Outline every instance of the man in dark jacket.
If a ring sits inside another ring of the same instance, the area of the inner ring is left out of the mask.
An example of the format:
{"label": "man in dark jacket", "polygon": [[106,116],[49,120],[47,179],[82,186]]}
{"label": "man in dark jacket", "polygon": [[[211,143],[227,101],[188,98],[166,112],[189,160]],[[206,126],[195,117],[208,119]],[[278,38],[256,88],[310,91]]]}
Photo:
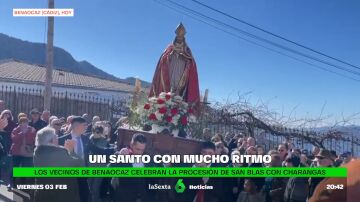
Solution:
{"label": "man in dark jacket", "polygon": [[[283,202],[284,200],[284,193],[287,183],[288,178],[280,178],[269,177],[265,178],[265,183],[263,187],[263,190],[266,194],[266,201],[269,202]],[[279,154],[277,151],[273,151],[270,155],[271,155],[271,161],[269,165],[269,167],[282,167],[282,162]]]}
{"label": "man in dark jacket", "polygon": [[[287,182],[287,184],[284,193],[284,201],[287,202],[304,202],[306,201],[306,197],[308,190],[308,186],[307,182],[308,178],[296,177],[290,177]],[[290,153],[285,159],[285,166],[288,167],[299,167],[300,163],[300,158],[296,155],[294,153]]]}
{"label": "man in dark jacket", "polygon": [[[36,147],[34,153],[34,167],[76,167],[83,166],[84,162],[80,159],[74,156],[71,156],[68,152],[72,150],[73,145],[66,143],[64,147],[56,145],[56,135],[54,129],[47,127],[38,131],[36,138]],[[77,178],[36,178],[35,182],[39,185],[65,185],[66,189],[47,189],[39,189],[35,190],[34,200],[35,202],[54,201],[54,202],[61,201],[69,201],[80,202],[79,188]]]}
{"label": "man in dark jacket", "polygon": [[[111,178],[111,185],[113,189],[113,200],[117,202],[131,202],[142,201],[140,202],[154,201],[153,196],[154,198],[154,193],[150,192],[148,188],[148,184],[150,184],[151,179],[145,178]],[[147,141],[145,136],[141,133],[137,133],[133,135],[129,148],[124,148],[120,150],[119,154],[124,155],[143,155],[145,150]],[[140,163],[126,164],[122,164],[118,163],[114,164],[110,164],[110,167],[148,167],[152,165]]]}
{"label": "man in dark jacket", "polygon": [[41,114],[42,114],[38,109],[34,109],[30,111],[31,121],[29,124],[29,126],[33,127],[37,131],[38,131],[43,128],[47,126],[47,123],[41,119]]}
{"label": "man in dark jacket", "polygon": [[[315,156],[314,163],[315,163],[314,165],[318,167],[332,167],[334,162],[334,160],[333,156],[329,150],[324,149],[320,149],[320,152],[316,155]],[[311,177],[310,179],[309,177],[309,185],[308,200],[312,196],[317,186],[324,178],[319,177],[313,178],[315,177]]]}
{"label": "man in dark jacket", "polygon": [[[181,194],[179,194],[177,201],[182,201],[187,202],[185,201],[208,202],[220,202],[225,201],[226,197],[224,187],[224,179],[220,178],[212,178],[204,177],[202,178],[185,178],[183,181],[186,187],[185,191]],[[201,149],[201,155],[215,155],[215,147],[214,143],[210,142],[203,142]],[[212,186],[214,189],[198,189],[200,190],[192,189],[188,189],[189,185],[195,185],[193,186],[202,185]],[[194,164],[193,167],[220,167],[220,164],[208,164],[202,163],[204,164]]]}
{"label": "man in dark jacket", "polygon": [[230,152],[235,149],[237,148],[238,139],[242,137],[242,135],[240,134],[235,134],[233,138],[232,136],[232,138],[228,143],[228,148]]}
{"label": "man in dark jacket", "polygon": [[[70,134],[65,135],[61,137],[58,139],[59,145],[64,145],[69,144],[74,145],[73,149],[71,152],[71,154],[85,161],[85,165],[88,165],[89,147],[89,138],[83,134],[85,133],[87,127],[87,123],[86,120],[81,117],[74,117],[71,122],[71,130]],[[88,185],[87,178],[79,178],[78,181],[79,182],[80,196],[82,202],[85,202],[89,201],[90,190]]]}
{"label": "man in dark jacket", "polygon": [[58,138],[59,145],[63,145],[68,141],[72,141],[75,145],[75,147],[72,153],[85,161],[86,164],[88,164],[89,147],[88,148],[89,142],[89,138],[86,136],[84,134],[86,130],[87,126],[86,120],[81,117],[75,117],[72,119],[71,126],[72,128],[70,134],[65,135],[61,137]]}

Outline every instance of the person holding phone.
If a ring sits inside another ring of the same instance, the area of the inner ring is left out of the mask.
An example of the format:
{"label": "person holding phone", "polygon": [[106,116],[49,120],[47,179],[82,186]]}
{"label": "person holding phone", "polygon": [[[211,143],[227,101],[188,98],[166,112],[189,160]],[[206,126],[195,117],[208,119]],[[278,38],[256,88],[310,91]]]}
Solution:
{"label": "person holding phone", "polygon": [[6,153],[8,153],[10,149],[10,147],[12,143],[11,139],[11,135],[12,131],[19,125],[14,121],[12,114],[10,110],[3,110],[0,115],[0,119],[7,122],[7,125],[4,129],[3,127],[4,134],[2,135],[3,143],[4,148]]}

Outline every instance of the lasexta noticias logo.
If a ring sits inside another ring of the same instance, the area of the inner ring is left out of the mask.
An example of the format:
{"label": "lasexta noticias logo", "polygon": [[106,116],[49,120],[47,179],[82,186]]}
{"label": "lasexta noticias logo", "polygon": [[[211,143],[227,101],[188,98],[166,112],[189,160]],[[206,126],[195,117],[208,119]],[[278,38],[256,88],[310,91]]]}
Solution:
{"label": "lasexta noticias logo", "polygon": [[183,179],[179,179],[176,184],[175,187],[176,192],[179,193],[183,193],[184,192],[186,188],[184,182],[183,184]]}

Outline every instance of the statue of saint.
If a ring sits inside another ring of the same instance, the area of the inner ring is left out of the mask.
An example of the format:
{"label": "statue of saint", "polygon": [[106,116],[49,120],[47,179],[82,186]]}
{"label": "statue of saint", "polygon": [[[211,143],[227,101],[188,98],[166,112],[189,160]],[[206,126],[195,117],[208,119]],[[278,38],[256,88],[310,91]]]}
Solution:
{"label": "statue of saint", "polygon": [[185,37],[186,31],[184,26],[180,23],[176,29],[176,37],[172,44],[167,47],[161,56],[157,65],[156,70],[154,75],[150,92],[149,96],[158,96],[162,92],[172,92],[177,95],[182,96],[184,100],[190,104],[199,104],[200,100],[199,86],[197,70],[196,64],[191,52],[190,48],[186,45]]}

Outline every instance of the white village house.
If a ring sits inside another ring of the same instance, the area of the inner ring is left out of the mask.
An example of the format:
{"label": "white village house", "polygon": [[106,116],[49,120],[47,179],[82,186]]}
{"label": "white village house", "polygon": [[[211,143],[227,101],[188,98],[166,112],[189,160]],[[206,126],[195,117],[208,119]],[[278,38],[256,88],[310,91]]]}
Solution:
{"label": "white village house", "polygon": [[[135,86],[123,82],[113,81],[95,77],[87,76],[75,73],[53,69],[53,79],[52,86],[53,92],[63,92],[81,94],[88,96],[95,96],[106,99],[123,100],[127,100],[133,93],[135,89]],[[10,86],[16,89],[20,88],[39,89],[44,90],[45,72],[45,67],[40,65],[27,63],[12,59],[0,61],[0,89],[5,86]]]}
{"label": "white village house", "polygon": [[[53,91],[51,106],[52,113],[61,116],[65,117],[69,115],[80,115],[86,113],[92,116],[97,115],[107,120],[119,118],[127,114],[127,104],[135,90],[135,86],[124,82],[109,80],[101,78],[79,74],[67,71],[57,70],[53,69],[52,91]],[[36,108],[42,110],[44,100],[43,95],[46,69],[43,65],[32,64],[12,59],[0,60],[0,100],[4,100],[8,109],[12,110],[13,114],[24,112],[28,113],[31,109]]]}

